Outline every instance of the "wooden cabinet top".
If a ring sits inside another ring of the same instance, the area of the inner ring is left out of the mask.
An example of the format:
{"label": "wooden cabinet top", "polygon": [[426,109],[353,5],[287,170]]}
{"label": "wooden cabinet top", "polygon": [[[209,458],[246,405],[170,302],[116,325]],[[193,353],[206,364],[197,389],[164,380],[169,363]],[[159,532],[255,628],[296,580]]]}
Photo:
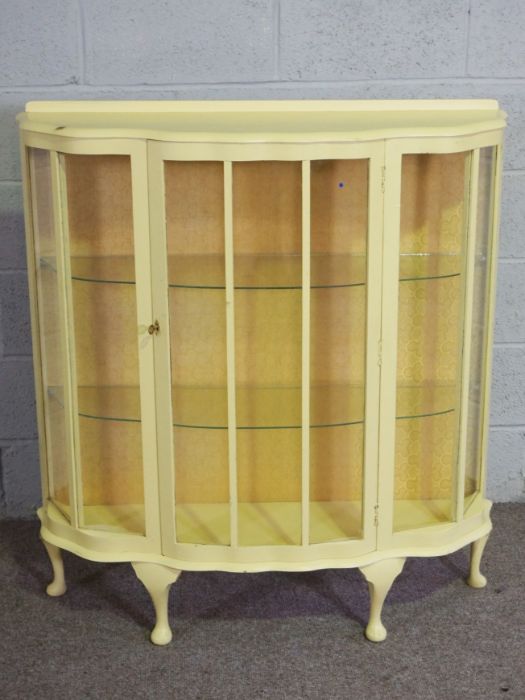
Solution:
{"label": "wooden cabinet top", "polygon": [[349,100],[241,101],[43,101],[26,103],[26,111],[17,116],[21,130],[79,138],[146,138],[155,140],[244,142],[282,142],[356,141],[406,137],[459,136],[501,129],[505,126],[505,113],[500,109],[496,100]]}

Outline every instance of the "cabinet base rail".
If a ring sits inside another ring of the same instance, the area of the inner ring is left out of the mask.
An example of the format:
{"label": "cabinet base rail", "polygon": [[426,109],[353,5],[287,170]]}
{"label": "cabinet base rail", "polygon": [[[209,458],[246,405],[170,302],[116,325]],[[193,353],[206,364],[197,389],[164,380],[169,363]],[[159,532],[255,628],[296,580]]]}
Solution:
{"label": "cabinet base rail", "polygon": [[[161,564],[149,562],[133,561],[131,563],[137,578],[141,581],[151,597],[155,614],[155,624],[150,635],[152,643],[159,646],[168,644],[173,638],[168,616],[168,602],[171,585],[177,581],[182,572],[178,569]],[[358,567],[368,584],[370,599],[369,619],[364,633],[368,640],[375,642],[383,641],[388,634],[381,618],[383,606],[394,581],[403,569],[407,557],[392,557],[379,560],[365,566]],[[66,592],[66,586],[61,548],[41,538],[48,554],[52,568],[53,578],[46,589],[48,595],[54,597],[62,595]],[[486,584],[486,578],[480,573],[480,561],[490,533],[488,533],[471,543],[470,569],[466,581],[472,588],[483,588]]]}

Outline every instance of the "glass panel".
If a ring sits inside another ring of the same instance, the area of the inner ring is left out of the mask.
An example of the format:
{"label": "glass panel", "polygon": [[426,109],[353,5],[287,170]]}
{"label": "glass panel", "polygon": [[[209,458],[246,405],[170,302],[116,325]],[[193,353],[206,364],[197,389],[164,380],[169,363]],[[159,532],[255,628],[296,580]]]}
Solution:
{"label": "glass panel", "polygon": [[458,457],[459,397],[460,393],[467,213],[468,208],[467,171],[470,161],[469,153],[404,155],[402,161],[399,309],[398,342],[394,530],[398,531],[450,520],[453,516],[454,484]]}
{"label": "glass panel", "polygon": [[362,521],[365,355],[366,349],[366,269],[368,218],[368,160],[311,161],[311,255],[312,263],[310,328],[310,379],[311,383],[310,416],[310,542],[315,543],[362,537]]}
{"label": "glass panel", "polygon": [[495,147],[480,148],[477,214],[477,222],[473,301],[473,308],[468,406],[466,461],[464,491],[466,509],[480,486],[482,427],[482,408],[484,401],[485,385],[486,379],[483,375],[487,340],[487,327],[486,318],[488,303],[488,262],[492,224],[494,184],[494,172],[496,151]]}
{"label": "glass panel", "polygon": [[165,161],[166,228],[167,232],[173,423],[173,436],[177,542],[200,544],[229,544],[229,481],[226,386],[226,335],[224,237],[224,178],[222,162],[189,162]]}
{"label": "glass panel", "polygon": [[63,514],[69,519],[69,473],[70,462],[66,445],[66,420],[63,400],[64,382],[63,332],[60,322],[60,315],[56,261],[57,254],[55,237],[51,182],[51,161],[49,152],[41,149],[28,148],[32,199],[32,214],[35,248],[35,261],[41,353],[44,406],[44,422],[47,464],[50,497]]}
{"label": "glass panel", "polygon": [[125,155],[63,155],[66,176],[71,264],[76,367],[79,420],[78,425],[82,483],[82,515],[85,526],[121,531],[144,532],[144,502],[137,321],[130,157]]}
{"label": "glass panel", "polygon": [[265,161],[233,163],[233,206],[235,310],[235,359],[237,414],[237,453],[239,516],[239,543],[245,545],[301,544],[301,330],[301,203],[302,163]]}

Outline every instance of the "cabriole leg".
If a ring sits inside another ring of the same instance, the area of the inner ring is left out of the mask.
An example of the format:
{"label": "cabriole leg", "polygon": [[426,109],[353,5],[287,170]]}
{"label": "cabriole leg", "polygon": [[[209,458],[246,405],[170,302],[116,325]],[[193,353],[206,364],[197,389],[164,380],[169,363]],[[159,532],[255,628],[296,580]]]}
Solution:
{"label": "cabriole leg", "polygon": [[368,583],[370,598],[370,612],[369,621],[365,631],[366,637],[371,641],[377,642],[382,641],[386,638],[387,632],[381,621],[381,615],[383,604],[393,582],[402,570],[405,562],[405,558],[397,558],[393,559],[386,559],[364,567],[360,567],[360,571],[364,576]]}
{"label": "cabriole leg", "polygon": [[137,576],[143,584],[150,595],[154,606],[156,617],[156,623],[151,633],[150,640],[157,645],[164,645],[169,643],[172,638],[172,633],[169,625],[168,616],[168,602],[170,587],[177,580],[180,575],[181,571],[158,564],[139,562],[133,562],[132,565]]}
{"label": "cabriole leg", "polygon": [[53,574],[53,579],[46,589],[47,594],[54,597],[62,595],[66,592],[66,587],[63,563],[61,551],[58,547],[44,540],[42,540],[48,554],[52,566]]}
{"label": "cabriole leg", "polygon": [[489,536],[488,534],[471,543],[471,549],[470,572],[467,582],[471,587],[478,588],[482,588],[486,586],[487,580],[480,571],[480,563],[483,552]]}

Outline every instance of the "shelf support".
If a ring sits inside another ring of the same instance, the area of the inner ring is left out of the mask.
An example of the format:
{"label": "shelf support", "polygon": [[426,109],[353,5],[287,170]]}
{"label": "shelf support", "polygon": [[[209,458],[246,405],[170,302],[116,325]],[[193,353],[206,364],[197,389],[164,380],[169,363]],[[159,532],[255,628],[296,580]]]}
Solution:
{"label": "shelf support", "polygon": [[365,631],[365,634],[368,640],[376,642],[382,641],[386,638],[387,634],[386,630],[381,621],[381,614],[384,602],[389,591],[396,577],[401,573],[406,559],[404,558],[395,558],[379,561],[364,567],[360,567],[361,572],[367,581],[370,595],[370,610],[369,621]]}
{"label": "shelf support", "polygon": [[156,617],[156,622],[150,636],[151,641],[157,645],[166,645],[172,640],[172,634],[168,618],[168,602],[171,585],[179,578],[181,571],[158,564],[142,562],[132,562],[132,566],[138,579],[141,581],[148,592],[152,600]]}
{"label": "shelf support", "polygon": [[47,586],[46,591],[49,596],[56,597],[63,595],[66,591],[66,587],[64,569],[61,551],[57,546],[41,539],[49,557],[53,572],[53,579]]}
{"label": "shelf support", "polygon": [[482,588],[486,586],[487,580],[480,570],[480,564],[484,549],[489,537],[489,532],[487,534],[475,541],[471,545],[471,555],[469,576],[467,580],[468,585],[475,588]]}

